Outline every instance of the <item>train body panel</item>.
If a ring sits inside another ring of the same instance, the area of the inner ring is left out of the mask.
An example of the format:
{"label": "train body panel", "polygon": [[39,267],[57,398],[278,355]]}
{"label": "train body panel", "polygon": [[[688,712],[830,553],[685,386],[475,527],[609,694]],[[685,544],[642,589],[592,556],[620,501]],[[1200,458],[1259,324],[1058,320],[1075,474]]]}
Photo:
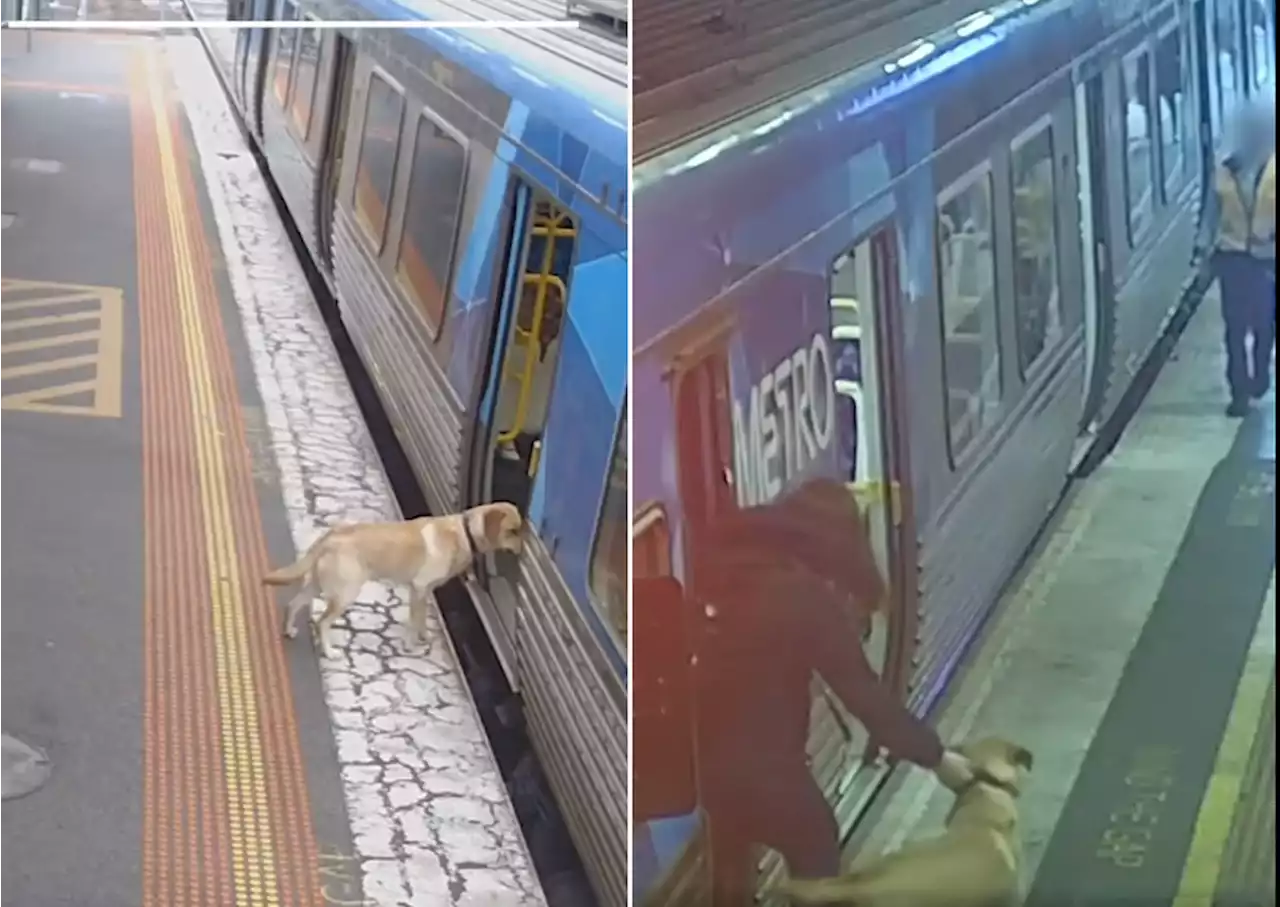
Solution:
{"label": "train body panel", "polygon": [[[697,904],[742,888],[740,845],[769,843],[761,878],[780,871],[781,858],[806,859],[804,822],[794,818],[753,829],[749,808],[792,783],[782,755],[759,756],[781,713],[811,715],[803,762],[832,807],[842,841],[872,797],[883,772],[862,764],[868,738],[834,702],[822,667],[807,700],[780,705],[758,678],[791,659],[790,624],[823,620],[805,601],[804,532],[781,528],[799,496],[825,479],[844,482],[866,527],[869,546],[890,587],[889,603],[858,645],[900,698],[916,711],[930,710],[1060,496],[1091,428],[1110,418],[1175,311],[1191,278],[1205,174],[1229,121],[1252,87],[1222,98],[1223,71],[1269,85],[1272,62],[1241,28],[1220,54],[1202,36],[1224,5],[1242,10],[1255,0],[1102,3],[1043,0],[1003,4],[636,164],[634,407],[641,455],[634,472],[636,887],[646,905]],[[725,557],[774,559],[790,581],[758,577],[735,585],[704,565]],[[722,714],[756,707],[754,740],[708,739]],[[748,603],[773,581],[778,624]],[[1211,97],[1221,97],[1209,129],[1197,127]],[[732,753],[737,765],[706,764],[711,751]],[[810,803],[804,790],[788,788],[787,803]],[[652,735],[666,740],[660,749],[639,748]],[[1272,35],[1269,12],[1256,34]],[[740,789],[711,779],[734,776]]]}
{"label": "train body panel", "polygon": [[[489,500],[512,500],[526,512],[532,536],[523,561],[494,555],[467,585],[509,679],[523,700],[529,733],[601,903],[621,904],[625,897],[626,834],[627,244],[626,44],[594,21],[574,32],[310,29],[272,32],[246,29],[238,39],[233,92],[305,244],[337,299],[340,313],[432,509],[442,513]],[[543,0],[521,3],[366,0],[250,0],[256,17],[349,20],[564,18],[563,8]]]}

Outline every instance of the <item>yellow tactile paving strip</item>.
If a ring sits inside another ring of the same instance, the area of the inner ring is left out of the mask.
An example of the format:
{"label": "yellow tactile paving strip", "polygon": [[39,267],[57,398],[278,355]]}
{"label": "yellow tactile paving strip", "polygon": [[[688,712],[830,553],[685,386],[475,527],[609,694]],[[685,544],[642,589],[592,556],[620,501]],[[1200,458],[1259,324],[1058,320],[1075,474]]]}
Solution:
{"label": "yellow tactile paving strip", "polygon": [[1275,570],[1240,675],[1212,773],[1204,792],[1173,907],[1261,907],[1274,903],[1275,783]]}
{"label": "yellow tactile paving strip", "polygon": [[145,504],[145,704],[144,730],[143,907],[273,907],[321,904],[314,837],[289,679],[272,602],[259,582],[268,562],[248,446],[186,140],[159,49],[140,43],[130,76],[139,279]]}
{"label": "yellow tactile paving strip", "polygon": [[1275,772],[1275,707],[1276,685],[1273,667],[1270,685],[1237,802],[1221,865],[1214,902],[1225,905],[1275,905],[1275,823],[1276,801]]}

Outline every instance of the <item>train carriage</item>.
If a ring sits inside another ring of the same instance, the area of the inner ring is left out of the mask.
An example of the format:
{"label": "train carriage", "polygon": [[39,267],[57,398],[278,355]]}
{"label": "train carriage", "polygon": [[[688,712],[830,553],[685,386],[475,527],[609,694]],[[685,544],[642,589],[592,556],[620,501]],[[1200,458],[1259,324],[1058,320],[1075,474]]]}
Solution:
{"label": "train carriage", "polygon": [[[1084,455],[1165,330],[1194,274],[1197,228],[1206,172],[1235,110],[1255,95],[1274,91],[1274,11],[1261,0],[1135,0],[1121,4],[1068,0],[1015,0],[929,31],[899,50],[647,153],[635,165],[634,401],[639,455],[634,470],[635,883],[639,902],[654,905],[740,902],[744,869],[728,839],[768,846],[763,876],[804,857],[828,833],[844,842],[885,778],[872,741],[836,699],[818,662],[800,700],[783,702],[768,684],[793,661],[797,623],[830,621],[815,604],[824,578],[805,575],[804,553],[854,524],[816,510],[796,522],[796,501],[814,487],[839,496],[861,524],[891,593],[866,633],[848,637],[913,711],[930,711]],[[758,819],[751,804],[774,801],[789,760],[806,766],[837,820],[829,833],[819,812],[803,813],[804,785],[788,790],[797,815]],[[770,743],[790,714],[809,714],[807,741],[789,756]],[[736,585],[704,568],[725,558],[744,567]],[[748,710],[752,723],[726,723],[724,714]]]}
{"label": "train carriage", "polygon": [[[625,24],[588,9],[574,31],[410,29],[245,29],[238,35],[232,91],[307,248],[337,301],[339,311],[432,509],[443,513],[492,499],[520,505],[532,529],[524,558],[490,557],[469,589],[512,687],[521,697],[529,734],[601,903],[622,904],[626,891],[627,537],[627,58]],[[246,0],[239,17],[298,21],[563,19],[566,7],[548,0],[359,0]]]}

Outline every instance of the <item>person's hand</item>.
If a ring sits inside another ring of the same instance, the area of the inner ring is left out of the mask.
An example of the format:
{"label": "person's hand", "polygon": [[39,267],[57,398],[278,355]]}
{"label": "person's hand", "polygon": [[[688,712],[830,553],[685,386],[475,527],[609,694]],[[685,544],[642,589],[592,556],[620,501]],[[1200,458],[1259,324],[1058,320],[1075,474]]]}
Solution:
{"label": "person's hand", "polygon": [[952,749],[946,749],[943,754],[941,761],[935,770],[935,774],[942,785],[953,791],[959,791],[972,783],[976,774],[972,764],[968,757]]}

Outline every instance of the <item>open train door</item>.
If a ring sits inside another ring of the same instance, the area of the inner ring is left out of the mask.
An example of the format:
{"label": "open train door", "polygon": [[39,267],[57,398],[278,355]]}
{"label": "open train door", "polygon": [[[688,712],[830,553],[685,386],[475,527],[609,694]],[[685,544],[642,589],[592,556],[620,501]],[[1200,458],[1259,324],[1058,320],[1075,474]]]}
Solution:
{"label": "open train door", "polygon": [[[834,380],[837,400],[852,408],[853,460],[848,478],[864,522],[876,562],[889,592],[869,627],[865,642],[868,659],[889,687],[905,700],[917,627],[917,542],[910,491],[905,376],[903,372],[899,246],[896,225],[890,220],[875,227],[833,264],[830,287]],[[864,756],[870,760],[879,753],[876,740],[867,739]]]}
{"label": "open train door", "polygon": [[695,703],[695,661],[688,609],[699,599],[698,552],[715,517],[738,506],[727,476],[732,461],[727,345],[730,321],[715,312],[682,327],[667,338],[658,354],[666,363],[665,375],[675,412],[677,468],[681,512],[679,544],[682,556],[682,582],[672,577],[672,539],[665,512],[642,504],[633,531],[633,635],[634,809],[636,822],[690,814],[698,804],[694,751]]}
{"label": "open train door", "polygon": [[[1111,222],[1108,188],[1108,147],[1124,147],[1115,137],[1109,142],[1108,132],[1119,127],[1107,122],[1104,82],[1107,73],[1099,68],[1081,73],[1081,81],[1076,85],[1074,98],[1081,235],[1084,254],[1084,320],[1086,332],[1086,367],[1085,398],[1082,402],[1081,430],[1087,436],[1097,429],[1097,418],[1102,407],[1107,386],[1108,366],[1115,346],[1116,314],[1113,278]],[[1088,449],[1090,442],[1087,437],[1078,445],[1077,457]]]}
{"label": "open train door", "polygon": [[326,38],[329,44],[327,70],[321,70],[325,86],[323,100],[325,116],[320,126],[323,131],[317,187],[316,224],[318,242],[324,267],[332,276],[333,266],[332,234],[344,154],[346,150],[350,106],[354,88],[355,48],[350,38],[335,29]]}

